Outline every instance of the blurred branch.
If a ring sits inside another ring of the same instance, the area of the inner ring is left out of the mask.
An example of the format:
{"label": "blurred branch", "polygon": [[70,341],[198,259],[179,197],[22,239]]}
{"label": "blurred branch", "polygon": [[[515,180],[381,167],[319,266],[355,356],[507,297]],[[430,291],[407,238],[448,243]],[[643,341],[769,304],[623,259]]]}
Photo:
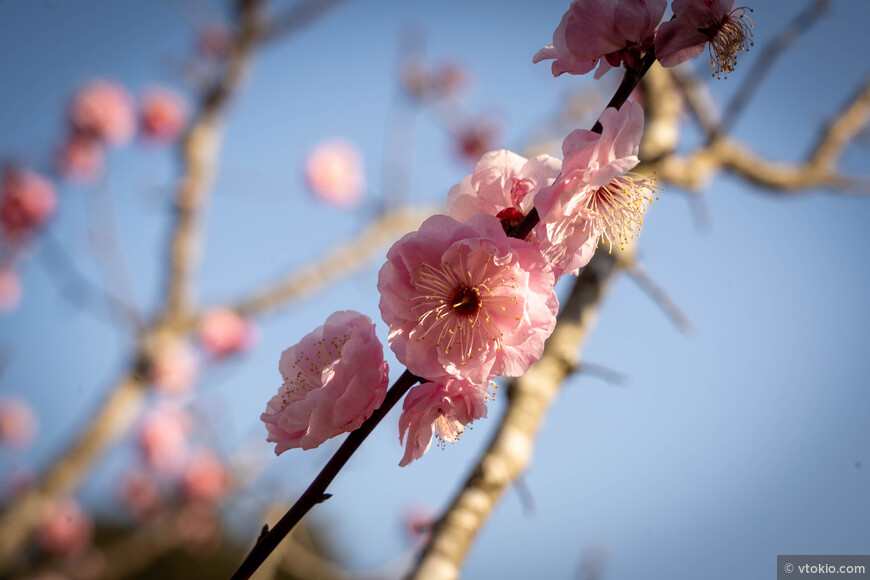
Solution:
{"label": "blurred branch", "polygon": [[692,331],[694,325],[690,318],[685,314],[663,288],[654,281],[636,259],[630,262],[627,266],[627,270],[630,276],[638,285],[656,304],[679,330],[686,334]]}
{"label": "blurred branch", "polygon": [[600,302],[618,271],[625,267],[627,255],[614,251],[612,255],[600,250],[583,270],[560,314],[556,328],[546,343],[542,357],[523,376],[513,379],[508,385],[509,403],[490,443],[440,521],[434,526],[432,538],[408,578],[420,580],[450,580],[460,578],[460,568],[474,538],[506,488],[526,470],[530,460],[534,438],[563,381],[578,365],[577,351],[594,326]]}
{"label": "blurred branch", "polygon": [[264,43],[273,41],[296,32],[325,15],[328,11],[342,3],[345,0],[304,0],[299,2],[282,12],[272,16],[268,25],[261,36],[260,41]]}

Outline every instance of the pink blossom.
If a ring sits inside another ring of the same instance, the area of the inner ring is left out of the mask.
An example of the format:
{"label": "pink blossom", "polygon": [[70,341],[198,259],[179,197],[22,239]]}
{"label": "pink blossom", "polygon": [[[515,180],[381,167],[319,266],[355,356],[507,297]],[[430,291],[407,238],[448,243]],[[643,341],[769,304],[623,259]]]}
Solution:
{"label": "pink blossom", "polygon": [[266,411],[261,416],[269,432],[268,441],[277,443],[275,451],[278,455],[291,448],[311,449],[342,433],[352,431],[361,425],[383,401],[388,383],[388,365],[383,359],[383,349],[375,333],[375,326],[368,317],[353,311],[340,311],[331,315],[322,326],[305,336],[301,342],[282,353],[279,368],[284,381],[277,394],[269,401]]}
{"label": "pink blossom", "polygon": [[174,92],[164,88],[155,88],[148,91],[142,100],[141,113],[141,124],[142,134],[148,139],[154,142],[164,144],[170,143],[177,139],[185,127],[187,115],[185,103],[180,96]]}
{"label": "pink blossom", "polygon": [[564,73],[587,74],[601,62],[594,78],[599,78],[611,68],[623,64],[630,69],[638,69],[644,55],[652,47],[656,29],[664,13],[667,4],[666,0],[574,0],[553,34],[553,45],[545,47],[534,56],[533,62],[555,59],[551,66],[554,77]]}
{"label": "pink blossom", "polygon": [[0,445],[18,448],[27,447],[32,441],[37,432],[38,424],[36,417],[30,405],[22,399],[7,397],[0,401]]}
{"label": "pink blossom", "polygon": [[0,265],[0,311],[8,312],[15,309],[20,302],[22,292],[21,283],[18,275],[13,264],[7,263]]}
{"label": "pink blossom", "polygon": [[244,351],[250,347],[253,341],[254,330],[251,322],[240,316],[232,310],[218,307],[212,309],[205,313],[199,325],[198,332],[198,339],[203,349],[216,358],[220,358]]}
{"label": "pink blossom", "polygon": [[379,272],[380,309],[384,320],[390,327],[389,343],[399,360],[415,375],[431,380],[449,376],[482,384],[497,375],[520,376],[540,357],[544,342],[554,328],[558,301],[553,289],[554,273],[536,247],[524,241],[507,237],[498,218],[479,214],[462,224],[447,216],[434,216],[426,220],[418,231],[406,235],[389,250],[386,263]]}
{"label": "pink blossom", "polygon": [[228,488],[228,479],[225,467],[210,450],[199,450],[193,457],[186,469],[182,481],[182,489],[185,496],[190,500],[211,503],[216,503],[223,497]]}
{"label": "pink blossom", "polygon": [[187,341],[173,340],[162,349],[155,357],[150,370],[151,380],[158,391],[168,394],[177,394],[189,391],[195,384],[199,369],[199,360],[195,351]]}
{"label": "pink blossom", "polygon": [[672,7],[674,14],[673,19],[661,25],[655,43],[656,56],[663,66],[670,67],[699,56],[708,42],[711,66],[716,77],[733,72],[738,51],[749,49],[752,44],[752,23],[746,12],[747,8],[742,7],[732,10],[734,0],[674,0]]}
{"label": "pink blossom", "polygon": [[73,97],[69,110],[69,121],[74,132],[89,136],[105,144],[122,145],[129,141],[135,130],[135,117],[133,100],[123,86],[104,80],[96,80],[83,88]]}
{"label": "pink blossom", "polygon": [[492,397],[488,391],[488,385],[480,386],[465,380],[458,380],[450,378],[442,381],[424,383],[411,389],[404,400],[402,414],[399,420],[400,444],[407,436],[405,453],[399,465],[406,466],[423,455],[430,447],[433,435],[437,436],[442,442],[456,442],[467,425],[477,419],[486,417],[487,412],[486,401]]}
{"label": "pink blossom", "polygon": [[156,478],[152,474],[139,471],[131,471],[125,475],[121,487],[121,497],[126,507],[131,514],[140,519],[147,519],[159,513],[163,506],[163,502]]}
{"label": "pink blossom", "polygon": [[30,171],[14,166],[6,166],[0,179],[0,226],[6,239],[19,240],[35,234],[47,221],[54,212],[57,204],[57,198],[53,184],[46,179]]}
{"label": "pink blossom", "polygon": [[541,189],[552,184],[559,174],[561,166],[560,161],[547,155],[541,155],[529,160],[515,153],[505,150],[487,152],[477,164],[472,174],[450,189],[446,202],[448,215],[459,221],[466,221],[475,215],[486,214],[499,217],[506,229],[517,225],[534,206],[534,198]]}
{"label": "pink blossom", "polygon": [[150,412],[144,419],[138,435],[138,444],[146,464],[157,471],[173,475],[180,473],[186,464],[188,453],[187,441],[190,428],[190,418],[184,411],[169,407],[159,407]]}
{"label": "pink blossom", "polygon": [[455,138],[456,148],[460,157],[467,161],[477,163],[485,153],[493,148],[493,145],[500,130],[493,122],[485,120],[478,120],[463,125],[461,129],[455,133]]}
{"label": "pink blossom", "polygon": [[57,152],[56,164],[58,173],[65,179],[75,183],[88,184],[95,182],[103,173],[104,159],[103,149],[98,140],[92,137],[82,134],[73,134],[62,143]]}
{"label": "pink blossom", "polygon": [[342,207],[352,207],[361,200],[365,187],[362,156],[355,146],[343,139],[333,139],[319,144],[311,151],[305,162],[305,173],[309,187],[319,200]]}
{"label": "pink blossom", "polygon": [[45,511],[42,521],[36,531],[36,539],[40,546],[45,552],[57,556],[66,556],[82,552],[90,543],[93,532],[93,525],[91,519],[73,499],[50,504]]}
{"label": "pink blossom", "polygon": [[573,131],[563,142],[563,172],[553,185],[539,195],[537,205],[541,220],[536,229],[543,253],[561,274],[574,271],[583,266],[591,259],[600,237],[624,247],[641,227],[643,213],[655,195],[652,180],[626,173],[640,162],[637,156],[639,144],[643,131],[643,109],[635,103],[628,102],[620,110],[608,108],[601,114],[602,134],[584,130]]}

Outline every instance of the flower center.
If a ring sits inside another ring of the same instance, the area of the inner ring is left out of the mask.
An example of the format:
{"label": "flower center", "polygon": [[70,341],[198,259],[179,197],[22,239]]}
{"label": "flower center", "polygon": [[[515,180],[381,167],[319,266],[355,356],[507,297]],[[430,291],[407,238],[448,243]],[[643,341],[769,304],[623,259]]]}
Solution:
{"label": "flower center", "polygon": [[713,75],[719,78],[725,77],[735,69],[737,53],[742,50],[748,51],[754,44],[751,39],[753,24],[751,19],[746,13],[749,8],[740,7],[734,10],[725,16],[718,26],[712,26],[704,31],[710,38],[708,49],[713,69]]}
{"label": "flower center", "polygon": [[479,290],[475,287],[469,287],[464,284],[460,284],[450,302],[455,313],[461,316],[470,317],[476,314],[482,305],[482,303]]}
{"label": "flower center", "polygon": [[635,232],[642,229],[643,215],[647,208],[657,197],[655,193],[657,189],[652,179],[632,174],[618,175],[611,183],[599,188],[587,199],[584,207],[592,216],[590,220],[595,228],[610,244],[611,250],[615,240],[621,249],[625,249],[627,245],[635,236]]}

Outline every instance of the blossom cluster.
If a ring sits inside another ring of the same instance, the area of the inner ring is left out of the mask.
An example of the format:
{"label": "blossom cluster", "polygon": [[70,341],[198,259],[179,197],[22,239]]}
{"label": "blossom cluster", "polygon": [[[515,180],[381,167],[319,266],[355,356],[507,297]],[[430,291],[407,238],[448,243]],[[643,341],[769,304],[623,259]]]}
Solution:
{"label": "blossom cluster", "polygon": [[[541,357],[545,342],[555,327],[559,303],[553,287],[562,276],[576,273],[589,262],[600,243],[624,249],[641,229],[645,210],[657,195],[653,180],[630,171],[639,163],[638,152],[645,122],[642,106],[629,101],[603,111],[595,130],[573,130],[562,143],[562,160],[546,155],[528,159],[507,150],[485,152],[471,174],[448,191],[445,215],[435,215],[391,246],[378,276],[379,312],[389,329],[388,342],[396,357],[421,383],[407,393],[399,423],[400,441],[405,443],[402,467],[423,455],[436,435],[442,441],[455,441],[469,423],[485,416],[493,378],[521,376]],[[748,48],[750,34],[745,8],[732,9],[733,0],[673,0],[673,18],[661,24],[667,0],[574,0],[554,34],[554,44],[539,51],[534,60],[554,59],[553,74],[585,74],[598,66],[596,78],[612,67],[623,66],[639,79],[653,56],[669,67],[699,55],[707,44],[717,73],[733,71],[735,52]],[[384,398],[388,373],[371,320],[359,313],[340,312],[281,356],[282,387],[261,416],[279,453],[294,447],[311,448],[334,436],[355,429],[374,412]]]}

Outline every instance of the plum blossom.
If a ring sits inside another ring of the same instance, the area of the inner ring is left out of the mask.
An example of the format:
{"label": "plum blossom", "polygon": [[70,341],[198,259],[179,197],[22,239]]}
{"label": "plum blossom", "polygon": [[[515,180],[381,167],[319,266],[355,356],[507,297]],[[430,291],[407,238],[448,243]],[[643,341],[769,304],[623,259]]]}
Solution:
{"label": "plum blossom", "polygon": [[82,552],[90,543],[93,533],[93,524],[90,518],[74,500],[69,499],[52,503],[47,506],[41,522],[36,531],[36,539],[41,548],[47,553],[57,556],[66,556]]}
{"label": "plum blossom", "polygon": [[406,235],[389,250],[386,263],[379,272],[380,309],[384,320],[390,327],[389,344],[399,360],[415,375],[431,380],[447,377],[466,379],[479,384],[499,375],[519,376],[541,356],[544,342],[554,328],[558,301],[553,289],[554,275],[549,265],[535,246],[524,241],[507,237],[498,218],[479,214],[462,224],[447,216],[432,216],[417,231]]}
{"label": "plum blossom", "polygon": [[138,434],[138,444],[146,465],[159,472],[174,476],[182,472],[187,461],[188,455],[188,436],[191,425],[191,419],[184,411],[170,407],[158,407],[149,413],[144,419]]}
{"label": "plum blossom", "polygon": [[20,240],[34,234],[44,225],[54,212],[57,204],[57,198],[54,186],[50,181],[28,170],[15,166],[6,166],[0,179],[0,226],[5,237],[10,240]]}
{"label": "plum blossom", "polygon": [[104,80],[96,80],[83,88],[72,98],[69,110],[69,121],[74,133],[89,136],[104,144],[119,146],[129,141],[135,130],[135,116],[133,100],[123,86]]}
{"label": "plum blossom", "polygon": [[59,175],[69,181],[80,184],[89,184],[95,182],[103,172],[104,164],[104,153],[99,141],[92,137],[81,134],[73,134],[66,139],[57,150],[56,159],[56,168]]}
{"label": "plum blossom", "polygon": [[7,397],[0,401],[0,445],[21,449],[30,444],[36,434],[38,425],[36,417],[30,405],[23,400],[17,398]]}
{"label": "plum blossom", "polygon": [[576,271],[591,259],[600,238],[624,247],[641,227],[643,213],[656,195],[652,180],[626,172],[638,164],[637,152],[643,131],[643,110],[637,103],[627,102],[621,109],[607,108],[599,118],[603,128],[601,134],[585,130],[574,130],[563,142],[563,172],[553,185],[539,195],[537,205],[541,220],[536,229],[542,252],[561,274]]}
{"label": "plum blossom", "polygon": [[402,415],[399,420],[400,442],[406,441],[405,453],[399,465],[406,466],[426,453],[430,446],[434,434],[443,442],[455,442],[463,432],[466,426],[477,419],[486,417],[487,411],[486,402],[492,398],[488,383],[482,386],[463,380],[450,378],[435,382],[429,382],[413,387],[404,399]]}
{"label": "plum blossom", "polygon": [[707,42],[713,74],[718,77],[725,76],[735,69],[737,53],[743,50],[748,50],[752,45],[752,21],[746,13],[750,9],[743,7],[732,9],[734,0],[674,0],[672,7],[674,14],[673,19],[662,24],[655,41],[656,55],[662,66],[671,67],[699,56]]}
{"label": "plum blossom", "polygon": [[611,68],[624,64],[627,69],[639,69],[644,54],[649,52],[653,45],[656,29],[664,13],[667,4],[666,0],[574,0],[553,34],[553,45],[542,48],[533,58],[533,62],[555,59],[551,66],[553,75],[558,76],[564,73],[585,74],[599,66],[594,76],[598,79]]}
{"label": "plum blossom", "polygon": [[463,178],[461,182],[450,189],[446,202],[447,212],[450,217],[463,222],[478,214],[497,215],[507,229],[519,223],[534,206],[534,198],[541,189],[552,184],[559,174],[561,167],[560,161],[548,155],[541,155],[529,160],[508,150],[498,150],[486,153],[477,164],[472,174]]}
{"label": "plum blossom", "polygon": [[320,445],[328,439],[357,429],[384,400],[388,381],[388,366],[383,357],[383,348],[375,333],[375,326],[368,317],[353,311],[339,311],[331,315],[323,325],[307,335],[297,344],[284,351],[278,366],[284,381],[277,394],[268,402],[266,410],[261,416],[269,433],[267,440],[276,444],[276,455],[292,448],[310,449]]}
{"label": "plum blossom", "polygon": [[160,88],[155,88],[148,91],[142,99],[141,111],[140,115],[142,134],[149,140],[156,143],[167,144],[177,139],[185,127],[187,114],[185,105],[181,97],[171,90]]}
{"label": "plum blossom", "polygon": [[365,189],[362,157],[358,149],[350,143],[341,139],[333,139],[321,143],[312,150],[305,161],[305,175],[310,188],[319,200],[342,207],[352,207],[360,201]]}
{"label": "plum blossom", "polygon": [[211,503],[216,503],[223,497],[228,488],[228,477],[225,467],[212,452],[204,449],[195,453],[185,471],[182,481],[182,490],[187,500]]}
{"label": "plum blossom", "polygon": [[156,390],[165,394],[179,394],[189,391],[195,384],[199,369],[199,359],[195,350],[186,340],[173,340],[162,348],[156,355],[150,368],[150,378]]}
{"label": "plum blossom", "polygon": [[228,308],[217,307],[207,311],[203,316],[198,328],[198,340],[203,349],[216,358],[222,358],[248,349],[253,342],[255,331],[252,323]]}

